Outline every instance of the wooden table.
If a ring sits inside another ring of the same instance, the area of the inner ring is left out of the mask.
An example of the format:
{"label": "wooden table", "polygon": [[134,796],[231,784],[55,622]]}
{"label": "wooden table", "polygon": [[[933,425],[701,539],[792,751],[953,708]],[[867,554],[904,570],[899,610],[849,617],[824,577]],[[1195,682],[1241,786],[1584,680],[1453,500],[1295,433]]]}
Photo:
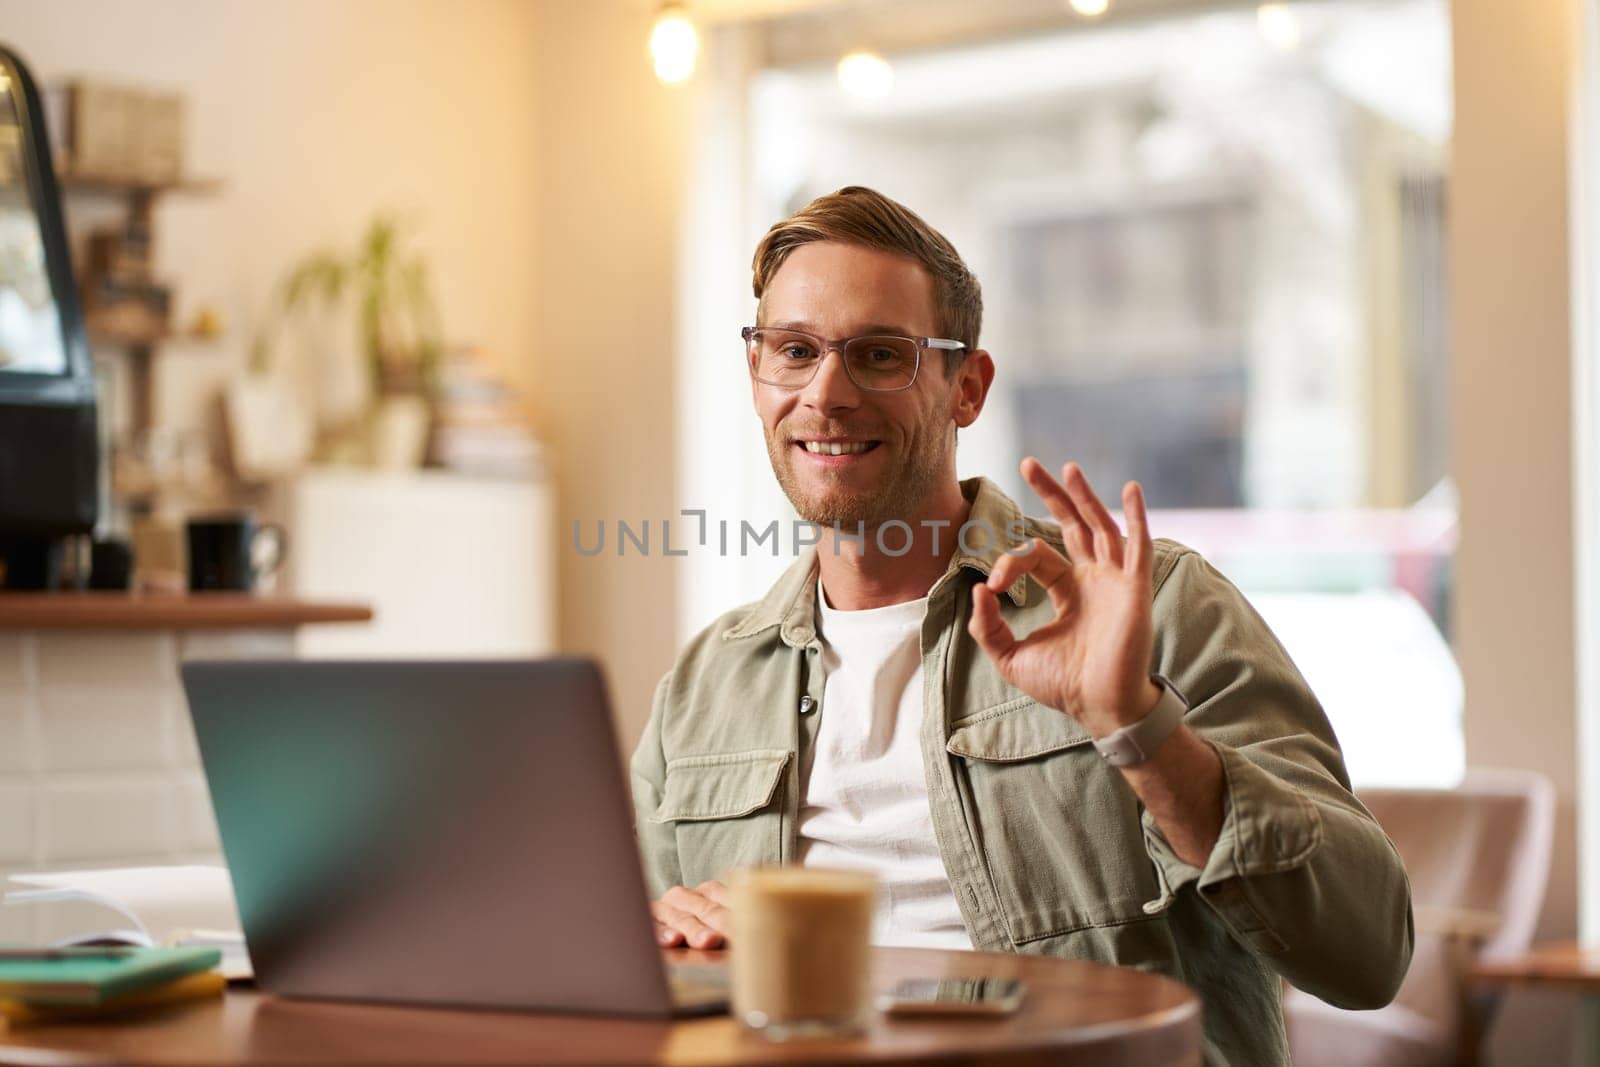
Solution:
{"label": "wooden table", "polygon": [[1580,994],[1579,1031],[1578,1039],[1583,1063],[1600,1063],[1600,948],[1587,948],[1575,942],[1551,942],[1534,946],[1521,957],[1477,961],[1468,972],[1468,981],[1480,985],[1500,985],[1572,990]]}
{"label": "wooden table", "polygon": [[[1027,999],[1018,1014],[997,1020],[907,1020],[876,1016],[863,1037],[773,1044],[744,1030],[726,1016],[677,1022],[435,1009],[287,1000],[251,991],[230,992],[223,1001],[187,1005],[125,1023],[21,1028],[0,1034],[0,1063],[38,1067],[114,1063],[130,1065],[476,1063],[711,1065],[796,1064],[1056,1064],[1068,1057],[1073,1065],[1196,1065],[1200,1064],[1200,1004],[1192,992],[1177,982],[1136,971],[1079,961],[997,954],[908,949],[878,949],[874,958],[874,985],[883,990],[902,977],[1017,977],[1028,985]],[[673,956],[697,963],[720,963],[720,954],[679,951]]]}
{"label": "wooden table", "polygon": [[1469,972],[1469,979],[1478,984],[1509,985],[1525,985],[1568,988],[1587,993],[1600,993],[1600,948],[1586,948],[1574,942],[1554,942],[1534,946],[1527,954],[1517,958],[1477,961]]}

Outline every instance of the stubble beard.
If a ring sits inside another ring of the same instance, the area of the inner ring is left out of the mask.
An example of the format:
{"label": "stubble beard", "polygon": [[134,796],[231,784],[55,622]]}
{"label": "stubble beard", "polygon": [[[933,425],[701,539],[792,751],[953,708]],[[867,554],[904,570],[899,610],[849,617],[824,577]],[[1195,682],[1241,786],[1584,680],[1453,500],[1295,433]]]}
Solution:
{"label": "stubble beard", "polygon": [[[938,431],[918,429],[897,461],[886,469],[879,484],[866,489],[847,489],[841,485],[817,490],[815,480],[806,486],[795,467],[800,461],[787,437],[780,432],[766,434],[769,457],[777,481],[801,519],[827,528],[837,527],[847,533],[855,533],[859,527],[871,534],[885,522],[897,519],[914,524],[919,509],[935,489],[947,464]],[[886,440],[879,449],[890,447]],[[831,477],[824,470],[822,478]]]}

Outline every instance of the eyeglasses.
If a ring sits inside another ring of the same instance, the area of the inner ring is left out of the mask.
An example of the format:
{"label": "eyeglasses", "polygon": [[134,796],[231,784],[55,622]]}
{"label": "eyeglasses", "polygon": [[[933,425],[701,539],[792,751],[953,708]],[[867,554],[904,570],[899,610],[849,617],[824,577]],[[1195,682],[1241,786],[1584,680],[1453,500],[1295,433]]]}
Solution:
{"label": "eyeglasses", "polygon": [[805,332],[777,328],[744,327],[741,332],[746,344],[748,362],[752,375],[761,383],[789,389],[804,387],[812,381],[828,350],[839,349],[849,379],[861,389],[873,391],[897,391],[909,388],[915,381],[923,348],[959,352],[967,347],[960,341],[942,338],[876,334],[829,341]]}

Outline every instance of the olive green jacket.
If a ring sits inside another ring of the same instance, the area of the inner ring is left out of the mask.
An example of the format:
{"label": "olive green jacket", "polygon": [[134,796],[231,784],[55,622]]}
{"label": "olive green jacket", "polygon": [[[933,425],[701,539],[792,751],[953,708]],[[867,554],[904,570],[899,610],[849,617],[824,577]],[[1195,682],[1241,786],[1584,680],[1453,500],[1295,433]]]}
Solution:
{"label": "olive green jacket", "polygon": [[[1185,723],[1219,752],[1225,774],[1225,817],[1218,843],[1201,869],[1179,860],[1118,770],[1102,761],[1078,722],[1009,686],[967,632],[971,585],[989,573],[1013,531],[1063,548],[1058,526],[1027,518],[990,481],[975,478],[962,484],[976,520],[1000,534],[1000,543],[970,554],[960,548],[931,590],[921,641],[924,682],[922,748],[937,844],[972,942],[977,949],[1085,958],[1160,972],[1190,984],[1202,998],[1208,1063],[1287,1063],[1279,977],[1337,1006],[1372,1009],[1391,1001],[1408,967],[1414,937],[1408,880],[1392,844],[1352,793],[1336,739],[1320,706],[1278,641],[1235,588],[1194,552],[1168,541],[1155,542],[1152,671],[1170,679],[1191,705]],[[631,763],[637,830],[652,894],[720,877],[732,865],[793,862],[803,785],[798,773],[823,716],[824,673],[815,621],[816,553],[812,548],[760,600],[723,615],[690,642],[656,691],[651,717]],[[1055,617],[1045,590],[1025,576],[1001,597],[1002,614],[1019,637]]]}

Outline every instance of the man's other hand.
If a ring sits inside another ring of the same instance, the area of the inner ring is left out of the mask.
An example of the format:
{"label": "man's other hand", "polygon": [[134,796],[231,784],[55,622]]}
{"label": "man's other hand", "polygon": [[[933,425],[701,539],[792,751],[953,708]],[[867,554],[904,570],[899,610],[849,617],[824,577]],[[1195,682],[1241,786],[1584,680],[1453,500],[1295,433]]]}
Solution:
{"label": "man's other hand", "polygon": [[651,905],[658,943],[664,947],[685,946],[700,949],[716,949],[726,946],[729,921],[727,890],[721,882],[708,881],[692,889],[681,886],[673,887]]}

